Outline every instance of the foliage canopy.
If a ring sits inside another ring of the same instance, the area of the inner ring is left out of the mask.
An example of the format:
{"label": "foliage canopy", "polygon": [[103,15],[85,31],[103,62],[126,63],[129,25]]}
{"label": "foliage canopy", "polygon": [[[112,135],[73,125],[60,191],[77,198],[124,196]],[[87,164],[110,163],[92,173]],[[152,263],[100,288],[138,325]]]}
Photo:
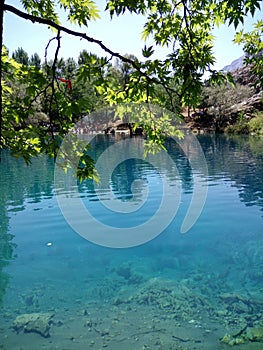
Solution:
{"label": "foliage canopy", "polygon": [[[143,60],[139,61],[136,57],[115,53],[98,39],[90,37],[86,33],[76,31],[62,25],[59,16],[59,9],[65,11],[69,22],[84,27],[91,21],[100,18],[99,2],[88,0],[20,0],[24,11],[8,4],[8,1],[2,1],[0,7],[2,24],[4,12],[10,12],[32,23],[43,23],[52,29],[50,42],[46,45],[46,50],[53,39],[57,44],[53,60],[41,65],[37,54],[30,58],[24,54],[21,47],[10,59],[7,49],[2,46],[1,87],[1,116],[0,125],[1,147],[5,147],[29,161],[31,156],[44,152],[55,156],[61,139],[79,118],[101,106],[117,104],[125,102],[143,102],[156,103],[177,113],[181,105],[197,106],[203,83],[203,74],[209,71],[211,81],[217,83],[227,80],[228,76],[213,70],[214,61],[212,29],[225,23],[236,27],[243,23],[246,16],[253,15],[260,6],[261,0],[138,0],[107,0],[105,10],[111,17],[120,16],[126,12],[144,16],[145,22],[142,35],[143,40],[152,37],[155,45],[142,47]],[[99,45],[105,52],[105,57],[98,57],[83,51],[80,55],[78,63],[68,60],[59,59],[59,53],[61,37],[65,33]],[[254,70],[258,75],[262,74],[262,20],[255,25],[255,31],[249,34],[237,33],[236,42],[244,44],[248,62],[255,62]],[[153,59],[156,46],[167,46],[171,50],[164,60]],[[57,80],[62,74],[64,78],[76,83],[80,88],[74,88],[72,94]],[[35,122],[31,122],[42,113],[46,116]],[[150,139],[155,133],[149,130],[148,135]],[[117,64],[112,63],[115,57]]]}

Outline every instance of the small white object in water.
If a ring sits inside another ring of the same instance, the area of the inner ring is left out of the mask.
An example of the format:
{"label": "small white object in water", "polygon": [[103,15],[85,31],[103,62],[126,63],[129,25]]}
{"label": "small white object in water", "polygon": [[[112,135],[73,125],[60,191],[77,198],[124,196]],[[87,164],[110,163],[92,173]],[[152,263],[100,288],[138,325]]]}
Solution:
{"label": "small white object in water", "polygon": [[49,242],[45,245],[50,246],[52,246],[52,244],[53,243]]}

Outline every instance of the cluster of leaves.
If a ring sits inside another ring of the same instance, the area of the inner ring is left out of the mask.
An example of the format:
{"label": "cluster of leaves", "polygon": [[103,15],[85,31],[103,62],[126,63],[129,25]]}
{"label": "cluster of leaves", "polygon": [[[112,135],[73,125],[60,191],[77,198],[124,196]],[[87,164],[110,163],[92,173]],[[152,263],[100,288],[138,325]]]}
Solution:
{"label": "cluster of leaves", "polygon": [[[33,55],[30,60],[28,55],[22,48],[18,48],[10,58],[6,49],[3,50],[2,61],[3,110],[2,146],[12,150],[13,155],[22,156],[28,163],[31,157],[44,152],[52,156],[56,156],[58,149],[63,138],[76,122],[93,111],[100,109],[104,106],[108,106],[123,102],[131,102],[158,101],[167,105],[171,108],[175,105],[170,103],[167,92],[159,86],[151,91],[146,98],[144,87],[140,83],[141,77],[131,64],[117,60],[112,64],[110,60],[82,51],[76,63],[72,58],[41,63],[37,54]],[[151,127],[146,118],[136,123],[145,126],[145,130],[152,145],[161,145],[165,134],[173,132],[174,128],[166,129],[171,122],[166,118],[165,123],[160,121],[158,127],[151,122]],[[93,162],[84,151],[78,169],[78,178],[84,178],[97,176],[93,170]],[[98,117],[91,127],[96,128],[100,123],[100,130],[109,122]],[[68,89],[68,85],[60,81],[59,76],[72,85],[72,92]],[[135,56],[126,56],[128,60],[138,61]],[[179,109],[179,100],[175,108]],[[88,124],[82,126],[87,129]],[[69,160],[67,160],[67,168],[69,165]]]}
{"label": "cluster of leaves", "polygon": [[[99,11],[97,6],[94,1],[90,0],[59,0],[58,2],[59,6],[65,10],[68,14],[67,18],[71,23],[80,25],[88,25],[89,20],[96,20],[99,16]],[[56,2],[52,0],[37,0],[39,1],[31,0],[21,0],[21,2],[26,11],[33,16],[41,17],[50,19],[56,23],[60,22],[56,6]]]}
{"label": "cluster of leaves", "polygon": [[213,71],[212,67],[215,62],[215,58],[213,52],[213,42],[214,38],[211,34],[214,26],[226,23],[232,24],[236,27],[240,24],[249,13],[254,14],[256,10],[260,8],[260,0],[254,0],[250,1],[244,0],[229,0],[217,1],[206,0],[202,1],[198,0],[189,0],[175,1],[165,0],[161,2],[157,0],[139,1],[128,0],[124,1],[116,0],[107,0],[107,8],[112,16],[116,15],[118,16],[128,11],[132,13],[144,15],[146,19],[143,32],[143,39],[152,38],[156,46],[170,46],[171,52],[164,61],[150,59],[154,53],[154,47],[149,47],[144,49],[144,56],[148,59],[142,67],[143,71],[149,76],[157,76],[165,86],[171,86],[176,85],[179,98],[182,104],[188,106],[196,106],[199,101],[199,96],[202,90],[202,77],[205,71],[211,72],[211,80],[220,83],[228,77]]}
{"label": "cluster of leaves", "polygon": [[246,33],[242,30],[236,34],[235,39],[236,44],[243,44],[245,53],[246,53],[245,60],[246,64],[250,64],[252,73],[258,78],[261,89],[263,89],[263,31],[263,20],[259,20],[254,25],[254,30],[248,33]]}
{"label": "cluster of leaves", "polygon": [[24,157],[26,161],[29,161],[30,155],[34,155],[40,152],[40,146],[35,134],[33,125],[26,125],[33,108],[33,99],[31,105],[29,105],[29,99],[27,81],[32,81],[32,86],[42,89],[44,83],[45,85],[44,79],[40,71],[33,68],[35,67],[25,67],[17,62],[13,59],[9,59],[7,50],[3,49],[2,58],[2,126],[2,130],[1,141],[3,146],[12,150],[14,154],[18,153]]}
{"label": "cluster of leaves", "polygon": [[135,129],[139,126],[143,125],[144,132],[146,133],[147,137],[145,144],[145,156],[149,153],[153,154],[157,152],[158,150],[163,149],[165,150],[165,137],[168,135],[172,135],[177,137],[180,139],[184,137],[183,133],[180,128],[182,121],[178,116],[171,112],[162,108],[155,104],[143,103],[138,104],[130,103],[132,104],[118,105],[116,108],[115,115],[117,115],[123,120],[127,120],[131,123]]}
{"label": "cluster of leaves", "polygon": [[[99,100],[91,81],[85,85],[81,76],[81,66],[79,67],[73,59],[64,60],[62,59],[58,60],[55,69],[55,73],[52,69],[54,62],[46,62],[40,67],[38,59],[37,62],[27,60],[28,54],[21,48],[12,54],[13,58],[9,58],[8,51],[4,48],[2,54],[2,130],[1,140],[3,147],[11,149],[14,155],[18,155],[23,157],[29,163],[30,157],[45,152],[53,156],[56,154],[61,139],[73,124],[75,120],[80,118],[82,114],[94,109],[99,105]],[[71,80],[74,87],[71,95],[66,84],[60,82],[57,78],[61,76]],[[81,53],[80,58],[85,54],[87,53]],[[79,79],[82,83],[78,84]]]}

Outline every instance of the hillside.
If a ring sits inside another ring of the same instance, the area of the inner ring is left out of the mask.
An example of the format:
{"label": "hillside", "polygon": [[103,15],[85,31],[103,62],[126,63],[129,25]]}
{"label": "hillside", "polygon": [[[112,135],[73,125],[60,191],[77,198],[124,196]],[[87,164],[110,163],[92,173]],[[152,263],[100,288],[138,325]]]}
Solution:
{"label": "hillside", "polygon": [[[192,129],[208,131],[224,132],[233,130],[233,125],[239,124],[242,122],[245,126],[254,117],[263,114],[263,92],[256,78],[251,72],[251,66],[243,66],[231,72],[235,85],[225,84],[220,86],[206,86],[203,90],[203,100],[198,109],[190,112],[188,117],[186,117],[186,121]],[[229,70],[233,69],[240,62],[240,58],[230,65],[225,67]],[[243,132],[249,132],[249,130],[244,128]]]}

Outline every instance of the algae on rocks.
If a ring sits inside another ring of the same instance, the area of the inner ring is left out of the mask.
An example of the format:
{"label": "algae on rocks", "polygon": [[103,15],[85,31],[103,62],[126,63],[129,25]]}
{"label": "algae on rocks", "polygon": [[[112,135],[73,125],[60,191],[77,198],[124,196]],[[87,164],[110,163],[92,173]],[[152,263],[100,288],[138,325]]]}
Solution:
{"label": "algae on rocks", "polygon": [[235,345],[242,344],[249,342],[263,342],[263,327],[247,327],[247,328],[241,331],[240,331],[238,335],[233,334],[235,335],[226,334],[221,340],[221,342],[227,344],[231,346]]}
{"label": "algae on rocks", "polygon": [[49,330],[50,332],[50,328],[52,321],[52,317],[55,315],[51,313],[31,313],[27,314],[24,314],[17,316],[13,323],[13,327],[17,332],[21,331],[28,332],[34,332],[39,334],[44,337],[49,337],[50,335]]}

